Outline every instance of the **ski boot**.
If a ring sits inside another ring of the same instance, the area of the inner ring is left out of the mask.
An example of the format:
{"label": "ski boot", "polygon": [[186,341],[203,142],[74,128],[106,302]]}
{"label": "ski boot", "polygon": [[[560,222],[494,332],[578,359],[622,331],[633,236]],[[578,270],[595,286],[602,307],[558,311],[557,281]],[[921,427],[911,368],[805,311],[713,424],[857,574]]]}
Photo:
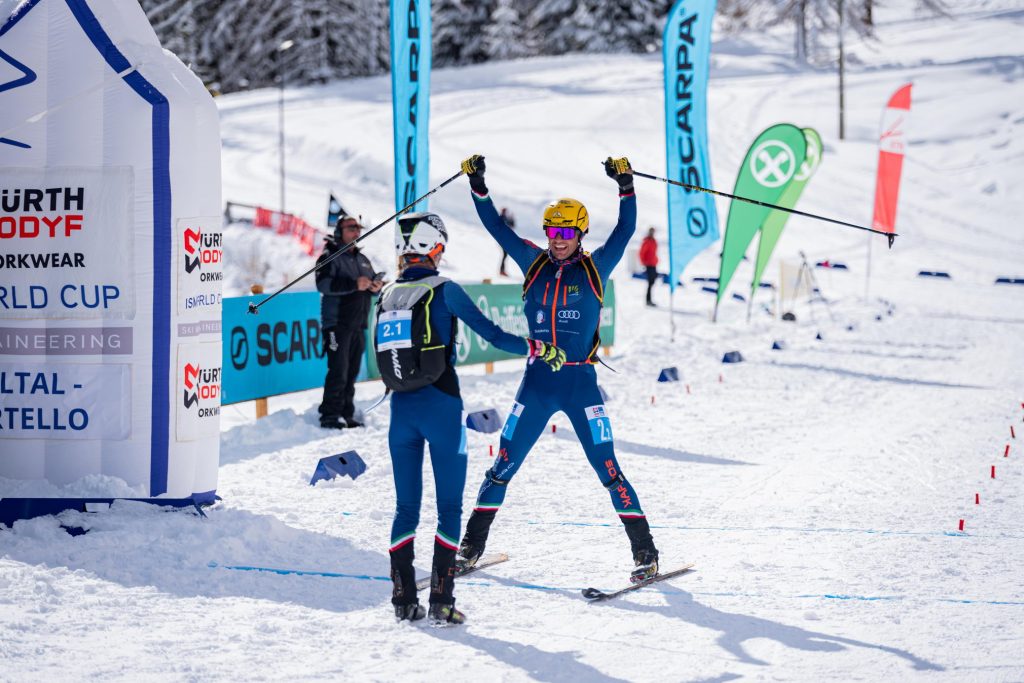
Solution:
{"label": "ski boot", "polygon": [[482,555],[483,549],[472,545],[463,540],[455,559],[456,575],[457,576],[474,567]]}
{"label": "ski boot", "polygon": [[455,560],[456,566],[456,576],[475,566],[483,554],[489,533],[489,528],[494,520],[496,511],[486,511],[474,510],[469,520]]}
{"label": "ski boot", "polygon": [[422,619],[426,616],[426,611],[423,606],[418,603],[394,605],[395,615],[398,621],[416,621]]}
{"label": "ski boot", "polygon": [[658,573],[659,567],[658,562],[659,554],[657,549],[640,549],[634,553],[635,569],[631,572],[630,581],[633,583],[641,583],[655,577]]}
{"label": "ski boot", "polygon": [[444,627],[463,624],[466,620],[465,614],[455,608],[453,604],[435,603],[431,603],[429,609],[430,625],[436,627]]}

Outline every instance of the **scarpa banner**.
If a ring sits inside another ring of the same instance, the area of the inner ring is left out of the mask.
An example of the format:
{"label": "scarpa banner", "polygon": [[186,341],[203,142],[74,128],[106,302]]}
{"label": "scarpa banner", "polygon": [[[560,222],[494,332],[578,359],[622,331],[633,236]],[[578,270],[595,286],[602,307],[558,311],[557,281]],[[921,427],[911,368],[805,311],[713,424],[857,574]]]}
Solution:
{"label": "scarpa banner", "polygon": [[0,3],[11,11],[0,15],[0,453],[0,498],[211,498],[216,487],[219,450],[222,267],[219,122],[217,109],[202,83],[174,56],[164,52],[139,3],[116,0],[32,0]]}
{"label": "scarpa banner", "polygon": [[[811,176],[815,173],[822,159],[823,148],[820,136],[813,128],[803,128],[806,145],[806,156],[798,171],[788,185],[777,203],[781,207],[794,208]],[[761,278],[768,261],[779,239],[790,213],[772,209],[761,228],[755,269],[751,287],[751,299],[760,286]]]}
{"label": "scarpa banner", "polygon": [[[262,297],[230,297],[224,299],[224,325],[226,340],[223,351],[224,382],[223,399],[224,404],[322,387],[326,371],[319,317],[320,296],[316,291],[280,294],[281,305],[265,307],[257,317],[247,314],[249,301],[257,302]],[[528,325],[523,310],[521,286],[515,285],[462,285],[469,296],[490,320],[512,334],[528,336]],[[468,365],[521,357],[498,350],[460,321],[458,330],[457,365]],[[615,340],[615,281],[610,281],[606,289],[599,330],[603,346],[612,346]],[[370,336],[374,313],[372,309],[368,321],[367,344],[358,381],[379,378]]]}
{"label": "scarpa banner", "polygon": [[[707,95],[712,23],[717,0],[678,0],[667,17],[663,42],[667,179],[710,188],[711,182],[707,130]],[[716,208],[712,195],[669,185],[667,189],[670,275],[670,289],[674,290],[685,267],[698,253],[719,239],[719,230]]]}
{"label": "scarpa banner", "polygon": [[248,304],[262,300],[264,296],[226,297],[223,305],[225,341],[223,352],[224,382],[223,403],[228,404],[323,386],[326,372],[326,362],[320,322],[320,294],[316,292],[281,293],[277,305],[263,307],[257,316],[248,313]]}
{"label": "scarpa banner", "polygon": [[[431,3],[427,0],[391,0],[390,10],[391,24],[391,67],[393,114],[395,187],[396,210],[402,209],[427,190],[429,181],[429,107],[431,52]],[[411,210],[424,211],[429,206],[426,199]]]}
{"label": "scarpa banner", "polygon": [[[802,130],[790,124],[777,124],[763,131],[754,141],[746,154],[739,170],[733,194],[757,201],[776,204],[803,163],[806,155],[806,141]],[[750,243],[772,209],[738,200],[731,200],[723,245],[715,310]]]}

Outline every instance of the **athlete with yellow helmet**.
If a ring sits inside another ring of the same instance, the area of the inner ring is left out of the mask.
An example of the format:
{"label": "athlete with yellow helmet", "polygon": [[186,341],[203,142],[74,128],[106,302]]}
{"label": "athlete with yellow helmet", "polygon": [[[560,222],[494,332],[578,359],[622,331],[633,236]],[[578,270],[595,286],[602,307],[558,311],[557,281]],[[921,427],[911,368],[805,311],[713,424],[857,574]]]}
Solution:
{"label": "athlete with yellow helmet", "polygon": [[486,472],[460,548],[457,563],[464,568],[473,566],[482,555],[492,522],[503,501],[509,483],[554,413],[561,411],[568,416],[590,463],[608,492],[630,541],[635,566],[630,579],[640,582],[658,573],[658,554],[636,492],[624,476],[615,455],[610,420],[597,385],[595,367],[600,340],[598,330],[605,286],[635,230],[637,213],[632,171],[627,158],[609,159],[605,162],[606,173],[619,184],[620,209],[617,223],[607,241],[591,253],[582,249],[582,241],[589,231],[589,216],[584,205],[574,198],[561,198],[546,206],[542,223],[547,242],[546,250],[516,235],[501,219],[490,198],[484,179],[485,165],[483,156],[475,155],[462,162],[462,170],[468,175],[476,209],[485,228],[515,261],[525,275],[523,289],[524,309],[532,337],[565,350],[567,361],[557,376],[542,363],[529,363],[502,432],[499,454]]}

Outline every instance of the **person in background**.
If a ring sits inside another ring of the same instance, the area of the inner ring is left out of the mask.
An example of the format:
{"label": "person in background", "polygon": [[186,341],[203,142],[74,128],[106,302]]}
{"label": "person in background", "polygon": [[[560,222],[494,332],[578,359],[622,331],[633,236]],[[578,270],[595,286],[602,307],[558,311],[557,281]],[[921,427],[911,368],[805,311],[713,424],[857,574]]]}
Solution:
{"label": "person in background", "polygon": [[[363,427],[363,423],[356,419],[354,401],[355,381],[360,369],[365,343],[364,332],[366,328],[373,294],[380,291],[383,285],[383,273],[376,273],[371,262],[358,247],[353,246],[316,272],[316,286],[321,295],[321,325],[328,370],[325,378],[323,397],[319,410],[321,427],[335,429]],[[334,234],[326,238],[326,245],[317,262],[318,266],[325,262],[341,249],[359,238],[362,227],[355,217],[345,215],[338,220]]]}
{"label": "person in background", "polygon": [[[505,223],[511,230],[515,231],[515,217],[509,210],[507,207],[503,207],[500,212],[500,216]],[[509,253],[502,247],[502,255],[500,264],[499,273],[502,276],[507,276],[508,274],[506,270],[506,261]]]}
{"label": "person in background", "polygon": [[642,241],[639,253],[639,257],[641,264],[645,269],[646,278],[648,283],[646,295],[646,306],[657,306],[652,300],[652,288],[658,277],[657,268],[658,263],[657,246],[657,242],[654,236],[655,231],[655,227],[650,227],[647,235]]}
{"label": "person in background", "polygon": [[400,217],[395,249],[399,259],[399,278],[385,289],[377,305],[374,345],[382,379],[391,393],[391,418],[388,437],[396,494],[396,511],[391,530],[390,558],[393,587],[392,602],[397,620],[415,621],[429,614],[418,602],[414,566],[414,543],[422,499],[424,446],[429,443],[437,505],[437,526],[433,544],[429,615],[432,624],[442,626],[464,623],[465,615],[454,604],[455,557],[458,545],[467,462],[466,439],[459,382],[455,369],[458,319],[498,349],[537,360],[552,373],[557,373],[565,360],[565,352],[548,343],[509,334],[486,318],[460,286],[437,273],[449,238],[442,219],[434,213],[412,213]]}

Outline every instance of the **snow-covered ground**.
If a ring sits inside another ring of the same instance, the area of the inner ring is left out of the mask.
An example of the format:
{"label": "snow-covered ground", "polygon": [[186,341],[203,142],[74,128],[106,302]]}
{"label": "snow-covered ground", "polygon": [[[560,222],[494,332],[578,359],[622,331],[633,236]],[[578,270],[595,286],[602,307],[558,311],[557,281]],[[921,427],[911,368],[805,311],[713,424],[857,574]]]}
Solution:
{"label": "snow-covered ground", "polygon": [[[913,680],[1021,681],[1024,669],[1024,287],[992,285],[997,276],[1024,277],[1024,13],[1016,3],[958,2],[955,18],[923,19],[881,12],[878,42],[854,42],[847,84],[847,141],[837,141],[835,75],[792,67],[784,32],[716,42],[710,106],[714,185],[728,191],[746,147],[760,129],[782,120],[817,128],[825,140],[825,161],[805,192],[799,208],[859,223],[870,221],[880,108],[899,84],[914,81],[914,108],[894,250],[874,243],[870,297],[865,297],[866,235],[799,218],[791,220],[776,255],[846,262],[850,271],[815,271],[830,305],[799,303],[796,323],[784,323],[727,299],[716,325],[708,321],[713,298],[690,283],[676,295],[676,341],[670,341],[666,290],[658,291],[659,309],[642,307],[643,284],[618,269],[618,342],[599,380],[608,393],[619,457],[650,518],[665,568],[694,561],[696,572],[610,603],[586,605],[580,587],[620,587],[630,568],[628,543],[564,416],[556,417],[515,480],[493,530],[490,548],[509,552],[511,561],[459,583],[456,596],[471,622],[456,630],[395,623],[390,611],[387,548],[394,493],[386,444],[388,410],[376,410],[360,432],[329,434],[316,426],[317,390],[270,399],[271,416],[256,423],[250,403],[224,408],[220,503],[207,517],[122,502],[105,512],[35,519],[0,532],[0,680],[540,680],[544,681]],[[664,168],[659,56],[567,56],[434,72],[431,178],[443,181],[470,152],[486,153],[493,196],[517,214],[523,235],[533,233],[542,206],[556,196],[577,196],[590,208],[596,244],[614,223],[615,189],[597,163],[610,154],[627,154],[637,169],[660,174]],[[287,92],[289,208],[321,222],[330,188],[370,225],[392,213],[390,81],[376,78]],[[275,205],[277,194],[275,91],[222,98],[225,199]],[[478,226],[464,180],[431,202],[452,228],[447,271],[465,282],[495,276],[499,251]],[[294,243],[234,227],[227,232],[229,283],[237,295],[247,283],[240,264],[260,252],[271,262],[271,287],[311,265]],[[510,360],[489,376],[472,367],[461,371],[466,408],[508,408],[523,365]],[[355,448],[369,464],[363,477],[307,486],[318,457]],[[664,188],[640,180],[641,227],[666,225]],[[470,433],[469,509],[496,436]],[[425,492],[417,563],[425,573],[434,520],[432,491]],[[691,264],[686,276],[718,274],[714,248]],[[389,264],[390,234],[371,239],[369,253]],[[680,384],[658,384],[654,378],[665,365],[680,368]],[[951,282],[916,278],[920,269],[950,271]],[[732,290],[746,292],[751,264],[742,265]],[[381,385],[360,385],[357,399],[367,406]],[[747,362],[722,366],[722,352],[739,349]],[[72,538],[60,525],[90,530]],[[230,567],[293,570],[283,574]]]}

